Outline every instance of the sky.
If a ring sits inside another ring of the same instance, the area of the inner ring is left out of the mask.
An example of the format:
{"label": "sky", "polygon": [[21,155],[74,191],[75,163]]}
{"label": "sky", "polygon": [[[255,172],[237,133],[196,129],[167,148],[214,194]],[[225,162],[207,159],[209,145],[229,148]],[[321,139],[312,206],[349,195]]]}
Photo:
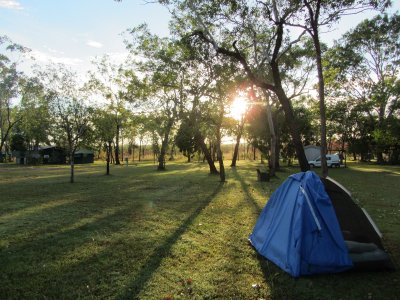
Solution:
{"label": "sky", "polygon": [[[162,36],[168,36],[168,23],[170,19],[170,14],[166,8],[156,3],[147,3],[143,0],[125,0],[118,2],[111,0],[0,0],[0,35],[6,35],[15,42],[31,49],[31,53],[39,64],[45,64],[51,61],[57,63],[63,63],[68,65],[73,69],[84,72],[90,68],[90,62],[94,57],[108,54],[117,61],[121,61],[126,53],[122,33],[126,30],[146,22],[152,32]],[[330,44],[342,34],[359,23],[363,19],[371,17],[371,13],[343,18],[331,31],[322,34],[322,40]],[[400,10],[400,1],[394,1],[394,6],[390,12]]]}
{"label": "sky", "polygon": [[108,54],[118,60],[127,52],[123,42],[124,38],[121,34],[128,29],[146,22],[152,32],[164,36],[168,35],[168,23],[170,18],[168,10],[161,5],[152,3],[146,4],[141,0],[125,0],[118,2],[111,0],[0,0],[0,35],[6,35],[15,42],[31,49],[31,53],[39,64],[51,61],[58,63],[64,63],[79,71],[89,68],[91,60],[96,56]]}

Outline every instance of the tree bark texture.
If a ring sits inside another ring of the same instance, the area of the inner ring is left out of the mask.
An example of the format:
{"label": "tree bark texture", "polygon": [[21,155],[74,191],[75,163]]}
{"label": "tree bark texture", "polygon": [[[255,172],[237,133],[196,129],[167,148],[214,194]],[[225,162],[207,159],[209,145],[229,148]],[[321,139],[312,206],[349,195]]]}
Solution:
{"label": "tree bark texture", "polygon": [[322,65],[322,55],[319,40],[318,33],[318,29],[316,28],[317,33],[315,37],[313,37],[316,51],[316,56],[318,73],[319,89],[318,87],[319,95],[320,122],[321,146],[321,159],[322,177],[325,178],[328,176],[328,168],[326,158],[327,151],[326,128],[326,115],[325,100],[324,85],[324,81]]}
{"label": "tree bark texture", "polygon": [[[272,113],[270,102],[270,97],[268,92],[264,90],[264,95],[266,99],[266,108],[267,120],[270,132],[271,138],[270,152],[269,167],[269,175],[271,176],[275,176],[276,168],[276,164],[277,154],[276,150],[277,146],[276,136],[276,132],[273,118]],[[279,160],[279,155],[278,157],[278,162]]]}
{"label": "tree bark texture", "polygon": [[232,159],[231,166],[232,167],[236,167],[236,162],[238,158],[240,143],[241,137],[243,133],[244,125],[244,117],[242,117],[242,118],[239,125],[238,132],[236,139],[236,142]]}
{"label": "tree bark texture", "polygon": [[204,139],[200,132],[199,132],[197,133],[196,134],[196,141],[198,145],[199,145],[209,166],[210,172],[210,174],[219,174],[218,170],[216,168],[214,161],[210,152],[207,146],[204,141]]}
{"label": "tree bark texture", "polygon": [[106,171],[106,175],[110,175],[110,162],[112,147],[112,142],[110,141],[109,140],[108,145],[106,142],[106,151],[107,159],[106,157],[107,162]]}
{"label": "tree bark texture", "polygon": [[165,158],[169,141],[169,138],[170,132],[174,122],[174,118],[170,118],[165,129],[164,137],[162,141],[161,149],[160,150],[160,154],[158,158],[158,170],[165,170]]}
{"label": "tree bark texture", "polygon": [[70,183],[74,183],[74,153],[71,152],[69,157],[70,161]]}
{"label": "tree bark texture", "polygon": [[115,163],[116,165],[120,165],[119,154],[119,138],[120,130],[120,126],[121,125],[117,124],[116,129],[116,136],[115,153]]}
{"label": "tree bark texture", "polygon": [[216,145],[217,147],[217,157],[219,164],[219,166],[220,182],[224,182],[226,181],[226,177],[223,159],[223,154],[221,148],[221,130],[224,113],[224,109],[222,101],[220,103],[220,111],[219,120],[217,128],[217,133],[216,131],[217,137]]}
{"label": "tree bark texture", "polygon": [[327,151],[326,130],[326,122],[324,82],[322,63],[322,53],[320,44],[318,27],[321,4],[321,0],[317,0],[315,3],[314,11],[312,5],[309,1],[304,1],[305,6],[308,10],[309,15],[309,19],[311,27],[308,31],[312,38],[315,50],[317,67],[318,79],[319,106],[320,112],[321,155],[321,159],[322,177],[325,178],[328,176],[328,170],[326,158]]}

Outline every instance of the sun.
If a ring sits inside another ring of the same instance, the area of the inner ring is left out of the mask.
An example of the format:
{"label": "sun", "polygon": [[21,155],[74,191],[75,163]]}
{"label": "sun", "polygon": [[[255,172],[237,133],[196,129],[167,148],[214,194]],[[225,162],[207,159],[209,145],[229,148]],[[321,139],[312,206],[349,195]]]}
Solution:
{"label": "sun", "polygon": [[235,119],[237,120],[241,120],[241,119],[244,115],[246,112],[248,108],[248,104],[245,98],[243,97],[237,96],[239,97],[236,97],[230,106],[230,116]]}

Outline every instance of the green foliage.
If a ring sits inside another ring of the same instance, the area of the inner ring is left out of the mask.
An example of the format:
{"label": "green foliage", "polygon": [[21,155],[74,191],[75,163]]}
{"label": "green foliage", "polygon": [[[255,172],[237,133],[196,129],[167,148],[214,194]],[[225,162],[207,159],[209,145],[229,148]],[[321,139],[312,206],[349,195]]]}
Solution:
{"label": "green foliage", "polygon": [[[400,64],[400,17],[397,13],[391,16],[383,15],[376,16],[372,19],[363,21],[352,30],[345,34],[341,40],[326,55],[327,59],[325,63],[329,92],[332,97],[344,99],[342,103],[347,102],[346,108],[341,108],[346,119],[340,118],[336,121],[338,125],[342,119],[347,127],[345,131],[346,138],[351,137],[352,149],[362,149],[358,145],[364,143],[362,153],[375,151],[379,162],[385,162],[382,153],[386,152],[390,157],[390,149],[400,144],[399,136],[392,131],[391,127],[399,118],[400,81],[398,77]],[[360,119],[368,124],[363,124]]]}
{"label": "green foliage", "polygon": [[99,141],[103,143],[107,143],[113,141],[115,137],[115,130],[116,116],[112,113],[108,111],[100,109],[95,109],[92,115],[91,119],[94,129],[94,138]]}
{"label": "green foliage", "polygon": [[66,148],[71,161],[76,150],[80,147],[87,145],[86,141],[91,135],[90,118],[92,110],[85,102],[85,96],[82,92],[77,81],[77,76],[74,72],[62,65],[47,66],[45,71],[39,71],[39,77],[44,88],[45,99],[49,104],[49,110],[51,117],[51,125],[52,129],[51,133],[53,142]]}
{"label": "green foliage", "polygon": [[[3,151],[3,146],[9,138],[12,128],[20,121],[20,117],[14,113],[13,104],[14,100],[20,95],[23,78],[24,76],[22,72],[18,70],[18,64],[5,54],[0,54],[0,151]],[[6,36],[0,36],[0,48],[5,48],[9,55],[13,54],[17,55],[20,54],[22,55],[29,51],[29,49],[14,43]]]}
{"label": "green foliage", "polygon": [[182,121],[180,126],[175,137],[175,141],[176,145],[183,154],[185,156],[189,159],[193,157],[195,153],[199,150],[199,146],[198,146],[195,138],[196,130],[195,125],[188,119],[186,119]]}
{"label": "green foliage", "polygon": [[13,151],[15,151],[13,150],[25,152],[24,151],[28,150],[25,138],[21,133],[14,133],[11,137],[10,149]]}
{"label": "green foliage", "polygon": [[49,108],[49,103],[46,98],[44,88],[37,77],[33,77],[24,79],[22,97],[19,106],[19,111],[18,113],[21,119],[20,123],[18,127],[25,137],[30,150],[41,144],[50,144],[49,137],[51,134],[51,118]]}
{"label": "green foliage", "polygon": [[[267,112],[265,106],[255,105],[250,110],[248,114],[248,133],[253,145],[261,151],[266,157],[270,149],[271,135],[267,119]],[[287,124],[283,115],[282,111],[275,108],[273,108],[273,116],[276,134],[279,138],[280,147],[281,151],[280,156],[286,159],[290,159],[294,158],[295,151]],[[312,126],[312,121],[315,117],[310,110],[305,108],[301,105],[298,104],[293,108],[296,116],[296,123],[302,135],[302,139],[304,146],[314,142],[315,134],[314,129]]]}

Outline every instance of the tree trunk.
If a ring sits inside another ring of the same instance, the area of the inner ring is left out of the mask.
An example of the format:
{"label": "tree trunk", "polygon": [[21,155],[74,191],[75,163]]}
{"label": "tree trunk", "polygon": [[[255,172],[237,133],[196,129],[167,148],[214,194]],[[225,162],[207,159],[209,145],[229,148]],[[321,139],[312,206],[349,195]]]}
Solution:
{"label": "tree trunk", "polygon": [[101,146],[97,149],[98,151],[97,156],[97,160],[101,159],[100,158],[100,155],[102,150],[102,146],[100,145]]}
{"label": "tree trunk", "polygon": [[[275,127],[274,129],[276,133],[275,136],[275,163],[274,161],[275,167],[275,171],[279,170],[280,166],[279,158],[280,148],[280,140],[279,129],[278,131]],[[276,120],[275,119],[275,124],[277,124]]]}
{"label": "tree trunk", "polygon": [[70,161],[70,183],[74,183],[74,154],[75,153],[71,152],[69,157]]}
{"label": "tree trunk", "polygon": [[317,65],[318,83],[319,102],[320,116],[321,151],[320,153],[321,159],[322,177],[325,178],[328,176],[328,170],[326,158],[327,151],[326,130],[326,117],[324,85],[323,69],[322,64],[322,54],[320,42],[319,37],[319,19],[321,4],[322,0],[317,0],[315,3],[314,11],[310,3],[306,1],[304,2],[308,10],[309,16],[309,20],[311,27],[309,32],[313,40],[315,51],[315,56]]}
{"label": "tree trunk", "polygon": [[[384,161],[382,146],[381,142],[378,142],[376,146],[376,153],[377,163],[380,164],[384,164],[385,160]],[[381,108],[378,115],[378,122],[377,127],[381,130],[383,131],[383,121],[384,115],[383,117],[384,112],[383,108]]]}
{"label": "tree trunk", "polygon": [[120,165],[119,154],[119,138],[120,126],[121,125],[117,124],[116,134],[116,138],[115,153],[115,163],[116,165]]}
{"label": "tree trunk", "polygon": [[121,130],[121,158],[123,162],[124,160],[124,140],[123,133],[123,129],[121,128],[120,132]]}
{"label": "tree trunk", "polygon": [[161,149],[160,150],[160,154],[158,158],[158,166],[157,170],[165,170],[165,156],[166,154],[169,141],[169,135],[174,122],[174,118],[170,118],[165,129],[164,137],[162,141]]}
{"label": "tree trunk", "polygon": [[106,159],[107,163],[106,168],[106,175],[110,175],[110,158],[112,150],[112,142],[110,141],[109,140],[108,145],[106,142],[106,155],[107,155]]}
{"label": "tree trunk", "polygon": [[138,156],[139,163],[141,161],[141,157],[142,147],[142,139],[140,139],[139,144],[139,158]]}
{"label": "tree trunk", "polygon": [[276,132],[273,119],[271,106],[270,103],[270,97],[269,92],[263,90],[264,95],[266,99],[266,108],[267,120],[270,132],[271,138],[270,156],[268,164],[269,166],[269,172],[271,177],[275,176],[276,168],[276,137]]}
{"label": "tree trunk", "polygon": [[[234,167],[236,167],[236,163],[238,159],[239,148],[240,142],[240,133],[237,137],[234,149],[231,165],[229,166]],[[238,140],[239,137],[239,142]]]}
{"label": "tree trunk", "polygon": [[284,111],[285,115],[285,119],[288,125],[289,130],[292,138],[298,161],[299,161],[301,171],[305,172],[310,169],[304,150],[299,131],[296,122],[292,107],[290,101],[286,95],[281,87],[276,89],[276,93]]}
{"label": "tree trunk", "polygon": [[210,140],[210,151],[212,159],[214,162],[217,161],[217,155],[216,146],[214,142],[213,144]]}
{"label": "tree trunk", "polygon": [[219,167],[220,181],[222,183],[226,181],[225,168],[224,169],[223,154],[221,148],[221,129],[224,113],[224,109],[222,101],[220,103],[220,108],[219,123],[217,127],[217,139],[216,143],[217,151],[217,158],[219,163]]}
{"label": "tree trunk", "polygon": [[314,29],[316,30],[316,35],[314,38],[314,43],[316,51],[317,67],[318,71],[319,91],[319,97],[320,119],[320,123],[321,145],[321,159],[322,177],[325,178],[328,176],[328,168],[326,158],[327,151],[326,130],[326,115],[324,91],[324,81],[322,65],[322,55],[320,47],[319,39],[318,34],[318,29]]}
{"label": "tree trunk", "polygon": [[239,125],[238,132],[236,139],[236,143],[235,146],[232,160],[231,165],[231,167],[236,167],[236,162],[238,159],[239,149],[241,137],[243,132],[244,124],[244,118],[243,115],[241,121]]}
{"label": "tree trunk", "polygon": [[169,161],[173,161],[175,158],[174,159],[175,145],[175,141],[172,145],[170,153],[170,156]]}
{"label": "tree trunk", "polygon": [[214,161],[210,152],[206,144],[205,144],[203,136],[198,132],[197,132],[195,136],[197,142],[200,147],[209,166],[210,172],[210,174],[219,174],[219,173],[215,166]]}
{"label": "tree trunk", "polygon": [[274,91],[277,96],[279,101],[282,106],[287,124],[291,135],[301,170],[304,172],[309,170],[310,168],[304,151],[298,126],[297,127],[296,121],[290,99],[287,96],[283,88],[277,58],[278,60],[278,53],[282,43],[283,37],[283,24],[279,24],[277,30],[277,34],[276,43],[272,59],[270,63],[274,84]]}
{"label": "tree trunk", "polygon": [[224,182],[226,181],[225,170],[224,166],[223,157],[221,149],[220,144],[218,144],[217,148],[217,154],[219,165],[220,182]]}
{"label": "tree trunk", "polygon": [[376,151],[377,157],[377,163],[379,164],[383,164],[385,161],[383,157],[383,153],[381,149],[378,147],[380,147],[378,144],[377,149],[377,153]]}

